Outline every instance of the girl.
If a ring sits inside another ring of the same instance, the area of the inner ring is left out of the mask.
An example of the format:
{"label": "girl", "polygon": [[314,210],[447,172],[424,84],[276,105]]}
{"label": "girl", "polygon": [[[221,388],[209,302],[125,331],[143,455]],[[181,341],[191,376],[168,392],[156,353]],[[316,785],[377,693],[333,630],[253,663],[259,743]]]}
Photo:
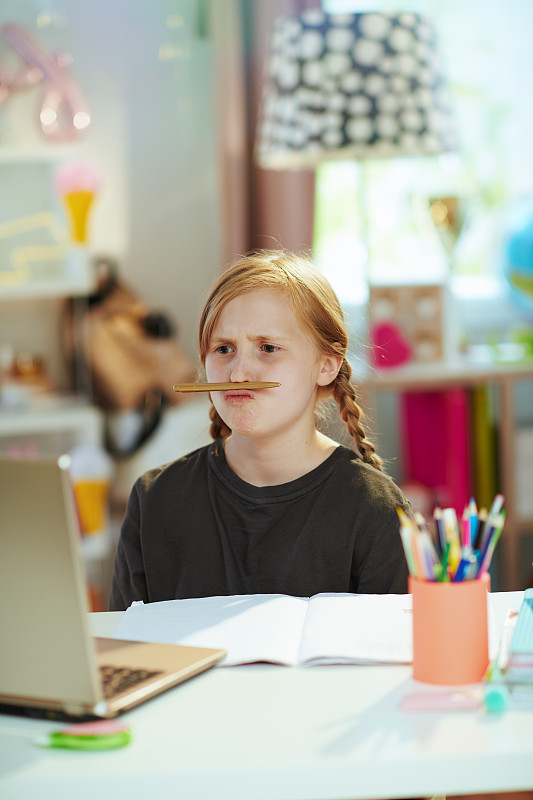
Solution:
{"label": "girl", "polygon": [[[233,594],[274,593],[309,596],[319,592],[389,593],[407,591],[407,569],[400,536],[397,507],[411,513],[406,498],[382,469],[381,461],[365,435],[347,358],[348,339],[340,303],[325,278],[304,258],[281,251],[264,251],[243,258],[223,272],[211,288],[199,324],[199,352],[209,382],[235,383],[235,388],[211,392],[211,435],[215,442],[137,479],[130,496],[116,556],[110,604],[111,610],[125,609],[132,602]],[[354,450],[340,445],[319,431],[315,424],[317,404],[333,396],[354,443]],[[280,383],[276,388],[249,389],[240,384],[255,381]]]}

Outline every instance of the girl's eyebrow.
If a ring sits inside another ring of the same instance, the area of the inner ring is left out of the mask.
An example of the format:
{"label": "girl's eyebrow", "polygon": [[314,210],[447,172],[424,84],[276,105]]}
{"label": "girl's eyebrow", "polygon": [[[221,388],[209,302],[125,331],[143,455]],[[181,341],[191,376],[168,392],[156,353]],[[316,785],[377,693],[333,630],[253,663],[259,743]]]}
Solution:
{"label": "girl's eyebrow", "polygon": [[287,339],[283,334],[274,332],[269,334],[262,334],[250,336],[246,337],[251,341],[283,341]]}
{"label": "girl's eyebrow", "polygon": [[[289,340],[290,337],[281,333],[273,332],[262,334],[245,335],[248,340],[253,342],[260,341]],[[230,335],[224,335],[223,333],[212,337],[211,342],[232,342],[235,337]]]}

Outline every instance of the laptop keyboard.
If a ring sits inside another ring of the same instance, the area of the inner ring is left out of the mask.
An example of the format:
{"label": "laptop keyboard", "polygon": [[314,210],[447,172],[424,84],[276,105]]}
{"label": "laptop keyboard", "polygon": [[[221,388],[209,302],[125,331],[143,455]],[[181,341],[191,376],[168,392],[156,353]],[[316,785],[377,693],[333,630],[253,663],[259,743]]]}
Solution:
{"label": "laptop keyboard", "polygon": [[133,669],[125,667],[118,667],[110,665],[100,665],[100,675],[105,699],[111,699],[122,692],[158,675],[162,674],[163,671],[142,669]]}

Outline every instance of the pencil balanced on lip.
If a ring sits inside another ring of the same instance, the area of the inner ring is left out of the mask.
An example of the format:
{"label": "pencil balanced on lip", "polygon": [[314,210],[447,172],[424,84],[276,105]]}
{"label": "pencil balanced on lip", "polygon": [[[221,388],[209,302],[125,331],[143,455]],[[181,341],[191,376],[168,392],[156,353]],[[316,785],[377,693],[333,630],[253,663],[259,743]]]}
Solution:
{"label": "pencil balanced on lip", "polygon": [[191,392],[214,391],[225,391],[235,389],[248,389],[252,390],[279,387],[281,384],[277,382],[238,382],[216,383],[207,383],[194,383],[178,384],[173,386],[174,392]]}

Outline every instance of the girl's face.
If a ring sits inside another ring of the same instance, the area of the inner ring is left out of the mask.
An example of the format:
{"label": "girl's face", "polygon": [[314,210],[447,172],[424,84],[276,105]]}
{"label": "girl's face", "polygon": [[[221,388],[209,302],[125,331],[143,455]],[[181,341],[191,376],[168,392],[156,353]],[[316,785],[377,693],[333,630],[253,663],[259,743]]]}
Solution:
{"label": "girl's face", "polygon": [[299,323],[286,296],[282,291],[260,289],[247,292],[228,302],[223,309],[214,328],[205,363],[207,381],[212,382],[275,381],[282,385],[276,388],[256,390],[241,389],[210,393],[217,412],[234,434],[258,437],[299,431],[306,437],[314,425],[314,412],[318,387],[327,385],[334,379],[340,366],[340,359],[321,355],[309,334]]}

